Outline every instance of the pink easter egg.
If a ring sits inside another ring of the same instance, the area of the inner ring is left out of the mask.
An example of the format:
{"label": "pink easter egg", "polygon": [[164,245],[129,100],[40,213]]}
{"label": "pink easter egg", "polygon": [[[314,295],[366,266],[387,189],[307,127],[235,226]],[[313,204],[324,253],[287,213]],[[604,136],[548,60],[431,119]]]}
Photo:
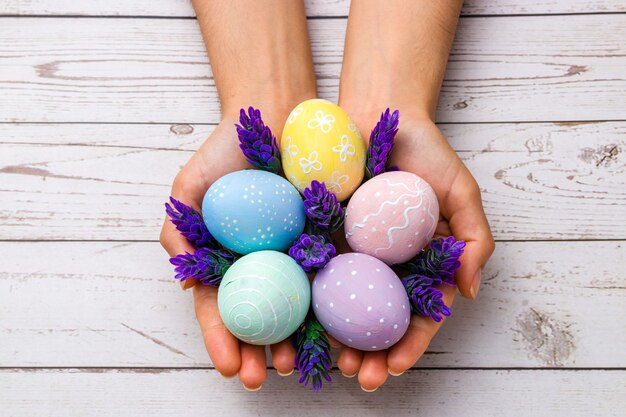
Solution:
{"label": "pink easter egg", "polygon": [[368,255],[357,253],[346,253],[333,258],[324,268],[317,273],[312,285],[311,293],[313,310],[317,318],[327,332],[341,343],[359,350],[372,351],[387,349],[401,339],[408,327],[410,318],[410,306],[408,297],[401,281],[391,268],[381,261]]}
{"label": "pink easter egg", "polygon": [[417,175],[402,171],[391,171],[374,177],[359,187],[351,198],[347,207],[345,219],[345,232],[348,244],[355,251],[371,255],[390,265],[408,261],[427,245],[432,238],[438,222],[439,208],[436,196],[430,185]]}

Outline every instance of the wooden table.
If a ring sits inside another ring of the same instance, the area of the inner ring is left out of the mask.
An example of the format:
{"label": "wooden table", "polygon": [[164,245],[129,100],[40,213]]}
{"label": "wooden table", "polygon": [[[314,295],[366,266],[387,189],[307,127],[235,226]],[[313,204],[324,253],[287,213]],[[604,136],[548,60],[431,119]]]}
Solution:
{"label": "wooden table", "polygon": [[[371,415],[480,416],[626,416],[626,180],[626,3],[622,0],[466,0],[438,109],[438,122],[481,186],[485,206],[498,246],[485,272],[481,294],[477,302],[457,301],[454,313],[416,367],[372,394],[363,393],[356,382],[339,376],[317,396],[298,386],[296,374],[283,379],[271,371],[262,392],[245,393],[237,379],[223,380],[211,365],[195,322],[191,296],[173,283],[171,267],[157,239],[172,178],[219,121],[218,98],[197,24],[188,0],[3,0],[0,4],[0,360],[0,416],[249,416],[366,416]],[[309,25],[321,97],[336,100],[348,4],[347,0],[318,0],[308,2]]]}

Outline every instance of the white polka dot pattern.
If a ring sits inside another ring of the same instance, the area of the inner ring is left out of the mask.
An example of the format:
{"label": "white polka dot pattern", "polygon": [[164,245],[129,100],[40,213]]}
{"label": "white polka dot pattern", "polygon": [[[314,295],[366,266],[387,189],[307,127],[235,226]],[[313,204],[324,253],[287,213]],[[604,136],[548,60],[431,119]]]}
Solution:
{"label": "white polka dot pattern", "polygon": [[224,175],[210,187],[203,200],[203,217],[209,231],[222,245],[235,252],[243,254],[261,250],[272,250],[285,251],[303,231],[305,223],[304,205],[300,194],[292,184],[280,176],[262,170],[243,170]]}
{"label": "white polka dot pattern", "polygon": [[338,255],[328,263],[325,268],[318,272],[312,284],[312,300],[316,317],[329,333],[340,342],[357,349],[369,351],[386,349],[394,344],[404,335],[409,323],[410,313],[408,297],[397,275],[381,261],[369,255],[356,253]]}

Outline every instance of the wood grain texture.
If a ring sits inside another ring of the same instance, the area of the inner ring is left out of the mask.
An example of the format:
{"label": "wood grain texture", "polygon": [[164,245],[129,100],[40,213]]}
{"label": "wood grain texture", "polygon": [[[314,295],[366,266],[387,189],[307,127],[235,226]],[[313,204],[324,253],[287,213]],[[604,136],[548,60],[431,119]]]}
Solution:
{"label": "wood grain texture", "polygon": [[[0,366],[119,367],[193,367],[210,365],[194,316],[192,294],[179,289],[165,253],[158,243],[107,242],[6,242],[0,244],[0,333]],[[476,302],[457,299],[451,317],[435,339],[418,365],[432,367],[626,367],[626,338],[620,318],[626,316],[626,251],[622,242],[581,242],[501,243],[484,272],[481,292]]]}
{"label": "wood grain texture", "polygon": [[368,394],[360,390],[356,381],[343,378],[326,386],[321,393],[314,395],[307,389],[297,386],[296,375],[284,379],[271,373],[263,389],[257,393],[245,392],[237,380],[223,380],[215,371],[195,370],[134,372],[98,370],[70,370],[60,371],[38,371],[0,370],[0,407],[9,417],[29,417],[33,415],[68,416],[199,416],[336,416],[338,412],[347,417],[380,416],[428,416],[432,417],[460,415],[469,417],[491,415],[519,416],[584,417],[590,416],[621,417],[626,406],[626,371],[536,371],[452,370],[412,371],[398,378],[393,378],[377,392]]}
{"label": "wood grain texture", "polygon": [[[4,0],[0,5],[0,15],[19,15],[23,16],[36,15],[54,16],[58,15],[93,16],[148,16],[191,17],[195,16],[190,0],[137,0],[133,1],[115,0],[102,1],[98,0],[84,0],[79,2],[71,0]],[[574,13],[605,13],[626,11],[626,7],[621,0],[572,0],[568,1],[550,0],[546,1],[534,0],[517,1],[513,0],[465,0],[462,15],[502,15],[551,14]],[[316,17],[333,16],[347,16],[349,9],[350,0],[306,0],[305,3],[308,16]]]}
{"label": "wood grain texture", "polygon": [[[137,122],[198,123],[217,122],[220,116],[216,90],[196,21],[171,19],[71,19],[4,18],[0,27],[0,55],[4,56],[0,64],[0,122]],[[569,121],[576,120],[625,120],[626,114],[622,99],[626,93],[626,77],[623,69],[626,65],[626,14],[555,17],[507,17],[461,19],[441,95],[437,118],[441,122]],[[336,100],[346,19],[316,19],[309,23],[320,96]]]}
{"label": "wood grain texture", "polygon": [[[0,145],[0,239],[84,240],[156,240],[163,220],[163,204],[167,199],[174,176],[214,127],[206,125],[134,125],[106,124],[36,125],[4,124]],[[626,237],[626,222],[616,220],[626,218],[626,164],[622,153],[626,148],[626,122],[574,124],[453,124],[440,126],[480,184],[485,209],[497,240],[589,239],[622,239]]]}

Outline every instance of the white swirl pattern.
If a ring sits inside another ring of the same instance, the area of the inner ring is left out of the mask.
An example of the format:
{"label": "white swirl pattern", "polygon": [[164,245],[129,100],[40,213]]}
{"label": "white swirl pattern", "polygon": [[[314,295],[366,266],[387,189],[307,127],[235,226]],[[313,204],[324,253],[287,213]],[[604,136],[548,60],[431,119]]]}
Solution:
{"label": "white swirl pattern", "polygon": [[310,295],[308,280],[299,266],[289,258],[289,263],[281,259],[287,255],[271,251],[253,253],[245,256],[235,263],[227,272],[218,291],[218,304],[221,316],[226,326],[237,338],[251,344],[262,345],[277,343],[290,335],[302,322],[308,310]]}

